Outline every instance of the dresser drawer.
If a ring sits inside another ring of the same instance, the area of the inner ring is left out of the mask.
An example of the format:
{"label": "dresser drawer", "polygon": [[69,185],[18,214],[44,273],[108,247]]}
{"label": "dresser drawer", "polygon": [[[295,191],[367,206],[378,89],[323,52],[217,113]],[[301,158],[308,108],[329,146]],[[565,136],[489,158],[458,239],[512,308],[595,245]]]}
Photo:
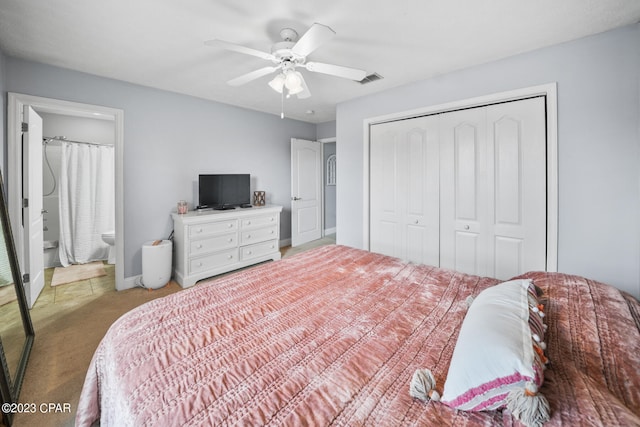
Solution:
{"label": "dresser drawer", "polygon": [[200,224],[191,225],[188,227],[188,231],[189,237],[195,237],[199,236],[223,233],[231,231],[236,231],[238,228],[238,222],[237,218],[232,220],[212,222]]}
{"label": "dresser drawer", "polygon": [[273,214],[273,215],[245,218],[241,220],[241,229],[246,229],[259,227],[264,226],[277,224],[279,214]]}
{"label": "dresser drawer", "polygon": [[236,247],[238,238],[237,233],[230,233],[221,235],[197,240],[191,240],[190,242],[189,253],[191,256],[204,254]]}
{"label": "dresser drawer", "polygon": [[278,239],[252,245],[243,247],[241,248],[240,253],[241,260],[247,260],[259,257],[270,254],[278,250]]}
{"label": "dresser drawer", "polygon": [[238,262],[238,250],[234,248],[234,249],[205,256],[189,260],[189,273],[193,274],[226,266]]}
{"label": "dresser drawer", "polygon": [[264,241],[274,239],[278,237],[278,229],[276,225],[275,226],[243,231],[241,232],[240,243],[241,245],[245,245]]}

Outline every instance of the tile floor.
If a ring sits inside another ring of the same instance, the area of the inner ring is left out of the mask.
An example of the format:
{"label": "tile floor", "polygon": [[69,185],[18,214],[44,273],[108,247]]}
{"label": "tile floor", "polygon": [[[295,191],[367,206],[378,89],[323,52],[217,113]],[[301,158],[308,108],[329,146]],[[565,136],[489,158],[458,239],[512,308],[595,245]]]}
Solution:
{"label": "tile floor", "polygon": [[104,268],[107,275],[98,277],[60,285],[52,287],[51,284],[54,268],[45,269],[45,284],[42,292],[35,303],[34,308],[42,308],[48,305],[55,304],[64,304],[78,302],[78,299],[82,299],[96,297],[108,292],[115,291],[115,266],[104,262]]}

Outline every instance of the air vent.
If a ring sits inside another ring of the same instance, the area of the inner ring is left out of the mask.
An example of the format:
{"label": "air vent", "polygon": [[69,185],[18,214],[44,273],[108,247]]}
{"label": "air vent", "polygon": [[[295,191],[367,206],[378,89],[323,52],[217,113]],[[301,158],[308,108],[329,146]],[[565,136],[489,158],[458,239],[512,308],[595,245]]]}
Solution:
{"label": "air vent", "polygon": [[379,80],[383,79],[384,78],[380,75],[376,73],[373,73],[366,76],[361,80],[358,82],[361,84],[366,84]]}

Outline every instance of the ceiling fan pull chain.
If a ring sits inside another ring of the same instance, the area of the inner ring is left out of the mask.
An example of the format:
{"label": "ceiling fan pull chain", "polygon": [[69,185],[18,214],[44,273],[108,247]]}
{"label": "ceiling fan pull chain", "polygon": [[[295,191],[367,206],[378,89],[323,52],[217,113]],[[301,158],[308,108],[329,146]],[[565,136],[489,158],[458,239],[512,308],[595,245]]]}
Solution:
{"label": "ceiling fan pull chain", "polygon": [[281,119],[284,119],[284,88],[281,92]]}

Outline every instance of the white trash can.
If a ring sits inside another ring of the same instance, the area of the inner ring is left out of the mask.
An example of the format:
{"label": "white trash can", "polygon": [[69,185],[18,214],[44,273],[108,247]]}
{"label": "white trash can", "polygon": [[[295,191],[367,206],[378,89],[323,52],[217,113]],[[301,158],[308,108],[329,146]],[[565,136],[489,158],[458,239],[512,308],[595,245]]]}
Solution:
{"label": "white trash can", "polygon": [[142,285],[147,288],[154,289],[158,289],[166,285],[169,281],[171,277],[172,265],[172,241],[168,240],[157,240],[144,243],[142,249]]}

